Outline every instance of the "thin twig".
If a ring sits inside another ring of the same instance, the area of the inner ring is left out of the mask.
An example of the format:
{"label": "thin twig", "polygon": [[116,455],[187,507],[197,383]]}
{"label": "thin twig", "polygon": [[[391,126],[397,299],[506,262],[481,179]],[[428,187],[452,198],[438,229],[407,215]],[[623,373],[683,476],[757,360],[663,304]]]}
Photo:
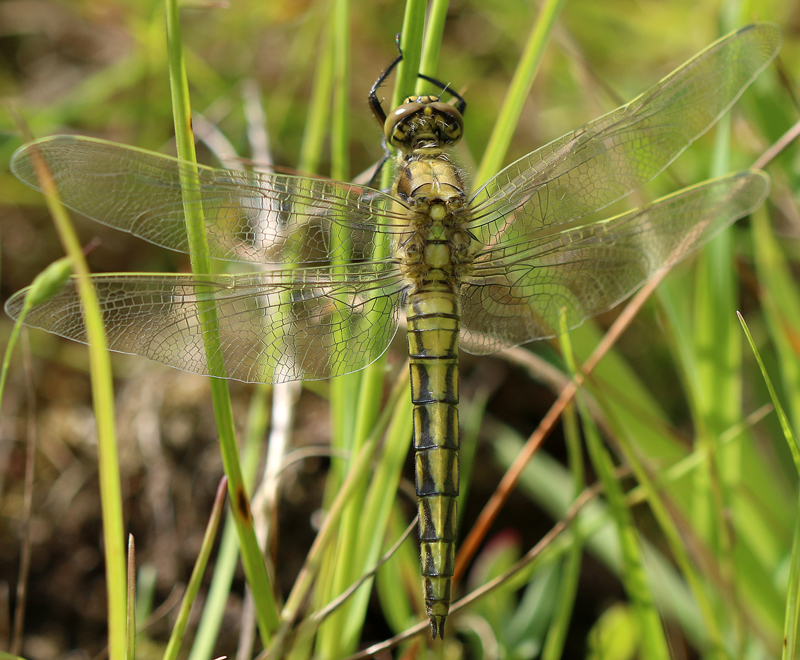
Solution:
{"label": "thin twig", "polygon": [[28,402],[27,409],[27,440],[23,507],[22,518],[19,576],[17,582],[17,593],[12,640],[9,648],[11,655],[19,655],[21,651],[24,627],[27,596],[27,587],[31,561],[31,526],[33,499],[34,471],[36,448],[36,407],[35,390],[32,379],[33,368],[31,363],[30,348],[27,331],[22,336],[25,383]]}
{"label": "thin twig", "polygon": [[510,496],[519,480],[526,465],[539,449],[560,418],[565,408],[575,396],[577,389],[624,332],[645,302],[664,279],[669,272],[669,268],[663,268],[637,292],[614,323],[585,363],[580,373],[563,388],[558,398],[528,440],[525,446],[504,476],[493,495],[487,503],[459,551],[456,563],[454,581],[458,581],[463,575],[468,565],[475,554],[488,529]]}
{"label": "thin twig", "polygon": [[754,162],[753,167],[757,169],[763,169],[793,141],[800,135],[800,121],[798,121],[787,131],[771,146]]}

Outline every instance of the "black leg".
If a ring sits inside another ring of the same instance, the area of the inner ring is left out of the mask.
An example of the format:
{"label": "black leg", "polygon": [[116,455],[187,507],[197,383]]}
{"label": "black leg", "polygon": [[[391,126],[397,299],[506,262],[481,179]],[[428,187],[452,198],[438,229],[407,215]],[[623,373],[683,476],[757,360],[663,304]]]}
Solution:
{"label": "black leg", "polygon": [[396,42],[399,54],[397,58],[382,72],[370,90],[368,98],[368,103],[376,119],[379,123],[382,129],[386,121],[386,114],[382,107],[381,102],[378,98],[377,93],[378,89],[391,73],[398,64],[402,61],[403,57],[402,51],[400,47],[400,35],[396,34]]}
{"label": "black leg", "polygon": [[[382,128],[385,124],[387,116],[382,106],[377,94],[378,89],[385,81],[398,64],[402,61],[403,57],[402,51],[400,47],[400,36],[398,33],[396,40],[399,53],[398,57],[382,72],[370,90],[368,97],[368,103],[374,116]],[[450,95],[457,100],[456,108],[463,116],[467,105],[465,99],[459,94],[451,89],[449,84],[445,84],[438,80],[424,74],[418,73],[418,77],[431,83],[437,86],[442,92]]]}

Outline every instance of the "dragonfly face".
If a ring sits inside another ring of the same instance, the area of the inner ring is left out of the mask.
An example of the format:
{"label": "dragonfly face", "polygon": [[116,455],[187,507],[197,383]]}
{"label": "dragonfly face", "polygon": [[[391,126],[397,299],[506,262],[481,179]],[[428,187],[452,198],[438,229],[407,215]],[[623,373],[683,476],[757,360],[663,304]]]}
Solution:
{"label": "dragonfly face", "polygon": [[463,135],[464,123],[462,115],[455,107],[443,102],[436,96],[419,96],[408,98],[387,117],[384,127],[384,133],[388,143],[403,154],[421,154],[438,153],[455,145]]}
{"label": "dragonfly face", "polygon": [[[774,25],[756,23],[719,40],[636,99],[512,163],[471,195],[446,151],[464,132],[460,111],[434,97],[412,97],[384,121],[386,140],[399,150],[397,178],[390,194],[338,182],[272,173],[235,172],[200,167],[154,153],[96,140],[56,135],[24,146],[14,156],[11,169],[23,181],[38,188],[33,155],[45,158],[63,202],[80,213],[170,249],[188,252],[183,200],[187,187],[202,204],[212,258],[273,265],[272,269],[239,275],[100,275],[94,277],[111,349],[145,356],[196,373],[256,383],[335,377],[363,368],[384,353],[397,328],[399,310],[403,306],[408,322],[424,598],[434,637],[442,634],[449,607],[455,551],[458,480],[458,349],[482,355],[554,334],[618,304],[660,269],[672,265],[763,202],[770,184],[765,173],[746,170],[696,185],[635,210],[596,223],[584,219],[652,179],[719,118],[778,53],[781,35]],[[52,297],[30,309],[24,322],[79,341],[86,341],[79,295],[71,281]],[[220,337],[218,353],[208,356],[200,308],[214,306]],[[8,300],[6,311],[16,319],[24,308],[25,290]]]}

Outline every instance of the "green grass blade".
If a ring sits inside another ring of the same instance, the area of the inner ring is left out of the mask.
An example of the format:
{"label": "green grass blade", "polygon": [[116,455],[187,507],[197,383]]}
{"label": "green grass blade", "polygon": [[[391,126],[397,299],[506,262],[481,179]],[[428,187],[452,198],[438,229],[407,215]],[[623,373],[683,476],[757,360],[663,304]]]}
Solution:
{"label": "green grass blade", "polygon": [[[387,430],[371,483],[361,504],[361,517],[360,526],[363,532],[374,530],[371,534],[364,533],[363,540],[359,545],[360,558],[359,563],[363,570],[375,564],[386,544],[386,534],[389,524],[389,518],[397,493],[411,435],[412,406],[410,398],[405,390],[409,388],[409,374],[407,370],[396,386],[401,392],[398,401],[388,409],[394,411]],[[356,615],[348,618],[343,636],[356,642],[362,626],[370,595],[373,580],[369,579],[352,597],[351,609]],[[396,594],[396,598],[402,599],[405,594]]]}
{"label": "green grass blade", "polygon": [[[341,531],[335,552],[337,559],[333,579],[325,599],[336,598],[363,574],[374,562],[382,545],[388,516],[379,523],[374,519],[381,507],[370,507],[371,516],[365,516],[364,503],[367,496],[366,478],[342,514]],[[332,404],[340,412],[336,432],[342,446],[354,455],[372,433],[380,410],[385,360],[384,356],[359,373],[335,380],[331,390]],[[363,622],[367,590],[361,588],[354,598],[344,603],[322,626],[317,651],[323,657],[336,657],[351,652],[355,647]],[[404,57],[397,74],[395,99],[402,95],[400,89],[413,89],[417,73],[426,5],[418,0],[411,0],[406,6],[406,12],[401,40]],[[333,148],[344,149],[347,139],[333,137]],[[342,33],[342,39],[346,39],[346,25],[341,21],[335,24]],[[336,172],[334,178],[345,179],[346,172]],[[334,131],[343,129],[343,124],[337,125],[334,121]],[[386,488],[391,482],[378,483],[379,488]]]}
{"label": "green grass blade", "polygon": [[[691,511],[694,529],[704,538],[717,558],[721,573],[730,580],[734,571],[732,552],[733,542],[722,510],[730,505],[732,494],[739,486],[741,479],[741,445],[734,443],[722,451],[718,445],[718,439],[729,428],[741,421],[741,338],[735,326],[734,310],[738,297],[738,285],[734,267],[733,229],[728,229],[717,236],[702,251],[698,259],[694,288],[693,349],[690,354],[695,363],[695,374],[690,391],[698,431],[695,450],[708,452],[708,470],[698,471],[694,485],[693,504]],[[730,117],[721,118],[716,130],[716,145],[711,176],[720,174],[728,169]],[[742,623],[734,613],[734,625],[741,629]]]}
{"label": "green grass blade", "polygon": [[[214,648],[227,606],[239,555],[236,527],[232,512],[229,510],[223,530],[214,566],[214,572],[190,654],[188,660],[210,660],[213,656]],[[252,493],[260,458],[260,453],[269,419],[268,394],[272,388],[262,385],[257,387],[251,399],[242,462],[245,481],[248,493]]]}
{"label": "green grass blade", "polygon": [[[552,621],[547,633],[542,653],[542,660],[558,660],[562,657],[577,594],[584,545],[579,516],[572,525],[572,536],[573,540],[563,564],[558,592],[558,600],[555,607]],[[586,487],[583,463],[583,454],[577,417],[573,406],[569,405],[565,411],[563,420],[568,456],[569,467],[573,478],[575,497]]]}
{"label": "green grass blade", "polygon": [[[797,508],[795,514],[795,526],[792,546],[787,598],[785,611],[783,656],[784,660],[793,660],[796,656],[798,636],[798,621],[800,617],[800,515]],[[800,450],[797,439],[792,430],[791,425],[775,390],[770,377],[746,323],[741,314],[736,312],[750,347],[757,362],[779,420],[780,425],[794,461],[796,470],[800,475]]]}
{"label": "green grass blade", "polygon": [[765,210],[761,209],[752,215],[752,230],[758,276],[761,283],[761,298],[768,330],[778,355],[784,394],[787,400],[788,413],[792,421],[795,434],[800,430],[800,360],[798,356],[798,338],[800,338],[800,294],[786,257],[781,249],[778,239],[773,233]]}
{"label": "green grass blade", "polygon": [[[795,513],[795,526],[791,551],[791,556],[785,612],[784,629],[783,660],[794,660],[797,656],[798,632],[798,620],[800,620],[800,516]],[[800,511],[800,499],[796,511]]]}
{"label": "green grass blade", "polygon": [[392,98],[392,109],[396,108],[408,96],[416,89],[421,59],[426,8],[427,3],[423,0],[406,0],[404,18],[400,38],[400,42],[403,58],[397,69],[395,89]]}
{"label": "green grass blade", "polygon": [[[330,130],[331,140],[331,176],[339,181],[349,179],[348,162],[349,134],[348,122],[350,106],[349,87],[349,0],[336,0],[332,5],[332,19],[328,37],[332,45],[331,52],[332,66],[331,70],[332,118]],[[367,477],[366,473],[362,473],[352,499],[344,506],[336,542],[330,546],[331,556],[327,564],[331,567],[322,577],[321,583],[326,587],[317,600],[318,605],[335,598],[349,586],[359,573],[359,562],[351,560],[356,557],[360,531],[356,503],[363,498]],[[331,383],[331,399],[334,447],[355,457],[368,437],[357,429],[359,413],[364,414],[365,406],[359,400],[358,393],[368,376],[361,372],[334,379]],[[351,622],[352,602],[347,602],[321,626],[317,643],[317,653],[325,657],[338,657],[353,648],[353,640],[344,638],[341,631]],[[339,228],[335,237],[336,242],[346,245],[350,238],[345,228]],[[341,474],[336,480],[328,485],[329,493],[345,475]],[[374,411],[374,406],[368,409]]]}
{"label": "green grass blade", "polygon": [[[362,457],[353,461],[347,480],[337,498],[342,504],[342,521],[337,551],[341,553],[343,548],[349,553],[342,556],[338,568],[337,590],[331,595],[336,598],[372,567],[377,559],[383,546],[390,508],[389,504],[394,501],[410,433],[408,426],[411,418],[407,393],[408,381],[407,376],[398,381],[371,433],[359,449],[359,457],[372,456],[377,446],[377,441],[391,414],[391,421],[382,453],[369,487],[366,482],[369,476]],[[361,588],[323,623],[317,653],[349,653],[356,644],[362,627],[372,581],[370,578]],[[343,583],[343,575],[351,576],[350,582]],[[333,506],[328,513],[329,518],[335,515]]]}
{"label": "green grass blade", "polygon": [[330,102],[333,85],[333,59],[332,48],[329,43],[329,35],[326,31],[323,36],[323,42],[320,48],[321,54],[317,61],[311,95],[299,158],[297,165],[299,171],[305,173],[314,173],[318,172],[325,136],[329,128]]}
{"label": "green grass blade", "polygon": [[545,0],[529,37],[497,119],[479,168],[473,179],[473,188],[477,188],[501,168],[514,131],[531,88],[552,30],[566,0]]}
{"label": "green grass blade", "polygon": [[349,0],[337,0],[333,4],[333,28],[332,32],[333,54],[333,105],[331,135],[331,178],[341,181],[349,180],[349,120],[351,113],[351,100],[349,90]]}
{"label": "green grass blade", "polygon": [[[641,631],[642,655],[650,660],[669,660],[670,656],[664,630],[642,562],[642,554],[639,537],[622,488],[616,476],[613,460],[603,443],[598,430],[587,407],[580,388],[576,395],[577,403],[581,416],[587,449],[598,478],[603,485],[611,514],[615,522],[622,552],[623,567],[621,576]],[[568,333],[562,333],[561,340],[565,358],[573,378],[577,372]]]}
{"label": "green grass blade", "polygon": [[49,299],[69,278],[72,272],[72,266],[68,257],[64,257],[52,263],[35,278],[29,289],[24,302],[24,307],[14,325],[6,346],[0,371],[0,410],[2,406],[3,396],[13,350],[19,337],[27,313],[33,306]]}
{"label": "green grass blade", "polygon": [[[433,0],[430,7],[427,25],[425,31],[419,68],[419,72],[430,77],[436,77],[439,57],[449,3],[449,0]],[[424,94],[426,89],[430,88],[432,84],[418,77],[417,88],[417,93]],[[437,89],[434,93],[442,91]]]}
{"label": "green grass blade", "polygon": [[[343,181],[349,177],[348,155],[349,141],[348,119],[350,115],[349,80],[349,1],[339,0],[331,5],[332,16],[323,38],[326,45],[323,58],[318,64],[315,82],[315,106],[319,110],[309,117],[317,126],[306,126],[307,134],[320,135],[330,130],[331,142],[331,176]],[[343,560],[342,552],[351,553],[357,540],[358,531],[351,511],[345,507],[340,528],[333,543],[323,544],[322,569],[306,575],[317,579],[315,594],[315,607],[320,608],[339,594],[352,579],[351,565]],[[356,432],[358,403],[358,394],[365,374],[359,372],[332,379],[330,386],[332,447],[343,454],[355,457],[363,443]],[[337,653],[342,644],[341,629],[350,614],[344,607],[321,626],[317,641],[318,653]],[[328,476],[324,501],[327,509],[340,500],[341,490],[345,483],[352,483],[354,462],[338,461],[333,464]],[[321,139],[314,142],[313,164],[318,163],[323,145]],[[341,227],[334,239],[346,246],[349,239],[347,232]],[[357,490],[362,496],[367,476],[363,471],[358,478]],[[332,107],[331,122],[326,121],[328,106]],[[333,528],[326,525],[329,534],[333,535]],[[304,652],[299,648],[295,648],[293,653]],[[357,493],[352,501],[360,499]]]}
{"label": "green grass blade", "polygon": [[[231,505],[236,520],[243,565],[253,595],[260,634],[265,646],[278,624],[278,612],[264,562],[255,535],[252,516],[239,461],[230,397],[220,358],[221,354],[215,314],[210,302],[199,307],[200,322],[208,329],[204,334],[209,371],[218,376],[209,380],[219,435],[221,452],[227,477]],[[167,26],[170,81],[178,156],[190,162],[196,162],[187,79],[184,62],[177,0],[167,0]],[[198,186],[188,178],[184,192],[184,202],[193,273],[204,274],[212,272],[205,235],[201,201],[197,192]]]}
{"label": "green grass blade", "polygon": [[[735,326],[734,310],[738,295],[738,287],[734,270],[733,231],[727,229],[713,239],[700,254],[695,282],[694,327],[694,354],[697,362],[696,373],[697,379],[693,393],[696,413],[704,433],[715,438],[740,420],[741,380],[741,345],[740,334]],[[729,132],[730,117],[721,118],[716,130],[715,164],[710,173],[711,177],[720,175],[728,170]]]}
{"label": "green grass blade", "polygon": [[[344,509],[353,498],[368,473],[377,443],[374,437],[370,442],[365,443],[358,454],[351,459],[352,467],[345,482],[327,512],[325,523],[315,539],[311,549],[306,557],[304,567],[295,583],[283,609],[284,617],[290,624],[297,617],[314,584],[324,553],[335,539],[340,518]],[[269,652],[277,657],[283,657],[285,639],[278,636]],[[286,628],[282,633],[289,633]]]}
{"label": "green grass blade", "polygon": [[[719,439],[727,429],[741,421],[742,373],[741,337],[735,326],[734,312],[739,296],[738,281],[734,268],[734,229],[728,228],[713,239],[699,254],[694,285],[694,330],[692,358],[696,361],[694,386],[689,390],[693,400],[694,417],[698,428],[695,450],[707,452],[709,459],[705,464],[707,469],[698,471],[694,484],[693,503],[690,512],[694,529],[708,544],[714,554],[723,578],[732,584],[734,572],[733,541],[724,511],[732,505],[733,495],[741,486],[741,445],[733,442],[723,450],[719,445]],[[711,176],[717,176],[729,170],[730,115],[725,115],[716,126],[716,141]],[[738,613],[740,609],[734,606],[730,610],[732,625],[739,631],[733,635],[742,640],[743,623]],[[731,597],[736,600],[740,596],[735,590]]]}
{"label": "green grass blade", "polygon": [[[700,576],[692,563],[680,533],[652,477],[643,464],[630,439],[626,434],[630,432],[612,414],[608,414],[608,420],[615,432],[620,451],[625,461],[632,469],[635,476],[647,495],[647,501],[664,535],[679,568],[684,575],[698,603],[711,644],[709,651],[712,657],[724,658],[728,657],[713,607]],[[600,390],[592,390],[608,413],[608,402]]]}
{"label": "green grass blade", "polygon": [[127,611],[128,615],[127,624],[127,653],[126,657],[132,660],[136,657],[137,605],[137,596],[135,552],[135,547],[133,535],[129,535],[127,565]]}
{"label": "green grass blade", "polygon": [[178,655],[188,623],[191,610],[200,587],[201,581],[211,553],[221,517],[225,500],[226,484],[227,479],[223,478],[219,485],[206,528],[200,550],[191,575],[164,655],[162,660],[175,660]]}
{"label": "green grass blade", "polygon": [[[419,585],[419,555],[413,531],[401,545],[399,549],[383,564],[379,567],[376,578],[376,588],[382,607],[382,611],[391,630],[396,634],[417,623],[418,619],[413,607],[410,596]],[[400,501],[394,501],[387,531],[388,539],[397,539],[405,530],[405,516]],[[419,609],[423,607],[421,596],[418,600]]]}
{"label": "green grass blade", "polygon": [[124,534],[122,520],[122,501],[119,471],[112,376],[103,321],[95,289],[90,280],[89,271],[80,243],[64,207],[58,198],[58,192],[44,161],[34,153],[36,171],[47,205],[65,251],[74,269],[85,321],[89,352],[93,402],[98,436],[98,461],[103,517],[103,533],[106,570],[108,607],[108,637],[109,659],[120,660],[125,657],[127,642],[126,634],[127,616],[126,609],[127,587]]}
{"label": "green grass blade", "polygon": [[781,428],[795,464],[795,468],[800,476],[800,447],[793,432],[788,418],[784,411],[762,359],[748,328],[741,314],[736,312],[755,358],[757,362],[779,420]]}

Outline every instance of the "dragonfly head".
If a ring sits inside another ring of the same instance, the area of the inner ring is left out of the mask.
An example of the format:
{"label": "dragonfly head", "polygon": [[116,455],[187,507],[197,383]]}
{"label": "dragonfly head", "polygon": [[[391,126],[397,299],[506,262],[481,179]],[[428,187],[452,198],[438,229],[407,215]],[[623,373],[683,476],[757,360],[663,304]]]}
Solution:
{"label": "dragonfly head", "polygon": [[384,127],[385,137],[392,146],[404,153],[435,153],[451,147],[462,138],[464,125],[463,118],[459,110],[435,96],[418,96],[407,98],[401,105],[388,115]]}

